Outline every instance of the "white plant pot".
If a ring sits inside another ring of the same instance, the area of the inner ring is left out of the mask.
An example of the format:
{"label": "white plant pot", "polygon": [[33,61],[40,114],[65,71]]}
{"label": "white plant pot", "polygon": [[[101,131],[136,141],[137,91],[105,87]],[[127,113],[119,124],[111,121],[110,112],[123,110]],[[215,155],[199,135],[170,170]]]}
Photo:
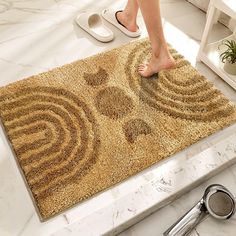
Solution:
{"label": "white plant pot", "polygon": [[228,73],[232,75],[236,75],[236,63],[231,64],[233,63],[231,63],[226,60],[224,64],[224,70]]}

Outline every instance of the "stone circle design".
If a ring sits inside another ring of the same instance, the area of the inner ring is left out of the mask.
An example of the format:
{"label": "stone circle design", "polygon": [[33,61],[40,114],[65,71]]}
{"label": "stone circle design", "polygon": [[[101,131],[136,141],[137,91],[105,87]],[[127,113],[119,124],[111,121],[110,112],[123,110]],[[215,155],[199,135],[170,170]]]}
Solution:
{"label": "stone circle design", "polygon": [[106,84],[107,80],[108,82],[109,76],[106,70],[101,67],[99,67],[99,69],[97,73],[84,73],[83,77],[86,81],[88,85],[96,87],[97,86],[101,85]]}
{"label": "stone circle design", "polygon": [[112,86],[104,89],[98,92],[98,93],[95,100],[95,104],[97,109],[101,114],[106,116],[114,120],[122,118],[128,115],[133,109],[134,105],[132,99],[121,89],[117,87],[112,87]]}
{"label": "stone circle design", "polygon": [[144,120],[140,119],[133,119],[131,120],[130,120],[124,124],[123,128],[125,135],[126,138],[128,142],[133,143],[137,140],[138,136],[143,135],[147,135],[151,133],[152,132],[150,127]]}

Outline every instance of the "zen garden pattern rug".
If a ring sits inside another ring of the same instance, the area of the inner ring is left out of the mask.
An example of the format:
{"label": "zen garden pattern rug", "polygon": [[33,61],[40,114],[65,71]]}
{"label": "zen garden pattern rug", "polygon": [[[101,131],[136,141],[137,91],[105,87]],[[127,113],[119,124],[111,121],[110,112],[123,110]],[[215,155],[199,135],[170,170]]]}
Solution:
{"label": "zen garden pattern rug", "polygon": [[181,150],[199,140],[233,123],[236,119],[236,108],[218,90],[201,75],[174,49],[170,47],[171,52],[177,63],[174,69],[161,71],[155,78],[148,79],[140,77],[137,72],[138,65],[144,60],[150,58],[150,42],[146,39],[142,39],[104,53],[93,56],[14,83],[4,87],[0,88],[0,117],[24,178],[31,192],[36,206],[42,220],[45,220],[102,191],[120,182],[165,158]]}

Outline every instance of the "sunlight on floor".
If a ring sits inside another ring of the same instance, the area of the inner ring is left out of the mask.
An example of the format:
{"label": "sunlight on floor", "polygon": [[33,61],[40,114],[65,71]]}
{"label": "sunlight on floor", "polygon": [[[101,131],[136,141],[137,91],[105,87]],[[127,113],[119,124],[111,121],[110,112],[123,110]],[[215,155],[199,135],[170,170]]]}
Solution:
{"label": "sunlight on floor", "polygon": [[196,56],[198,52],[199,48],[199,43],[197,42],[189,36],[184,32],[166,20],[165,19],[163,23],[165,34],[165,36],[167,40],[167,42],[174,46],[182,55],[186,57],[186,59],[190,61],[192,65],[195,65],[196,61]]}

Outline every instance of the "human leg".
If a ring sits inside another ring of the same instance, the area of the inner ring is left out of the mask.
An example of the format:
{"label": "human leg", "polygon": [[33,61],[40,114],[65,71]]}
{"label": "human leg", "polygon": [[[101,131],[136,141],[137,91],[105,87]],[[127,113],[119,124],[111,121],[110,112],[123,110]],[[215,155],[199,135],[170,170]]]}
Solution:
{"label": "human leg", "polygon": [[126,6],[123,11],[117,12],[117,18],[121,24],[123,24],[128,30],[132,32],[136,32],[138,30],[137,21],[137,15],[139,8],[139,6],[137,0],[128,0]]}
{"label": "human leg", "polygon": [[160,8],[160,0],[137,0],[142,13],[151,43],[152,51],[152,56],[150,62],[148,63],[141,64],[138,69],[139,73],[144,77],[149,77],[163,69],[167,69],[171,68],[175,66],[175,62],[173,58],[169,52],[165,39],[162,26]]}

